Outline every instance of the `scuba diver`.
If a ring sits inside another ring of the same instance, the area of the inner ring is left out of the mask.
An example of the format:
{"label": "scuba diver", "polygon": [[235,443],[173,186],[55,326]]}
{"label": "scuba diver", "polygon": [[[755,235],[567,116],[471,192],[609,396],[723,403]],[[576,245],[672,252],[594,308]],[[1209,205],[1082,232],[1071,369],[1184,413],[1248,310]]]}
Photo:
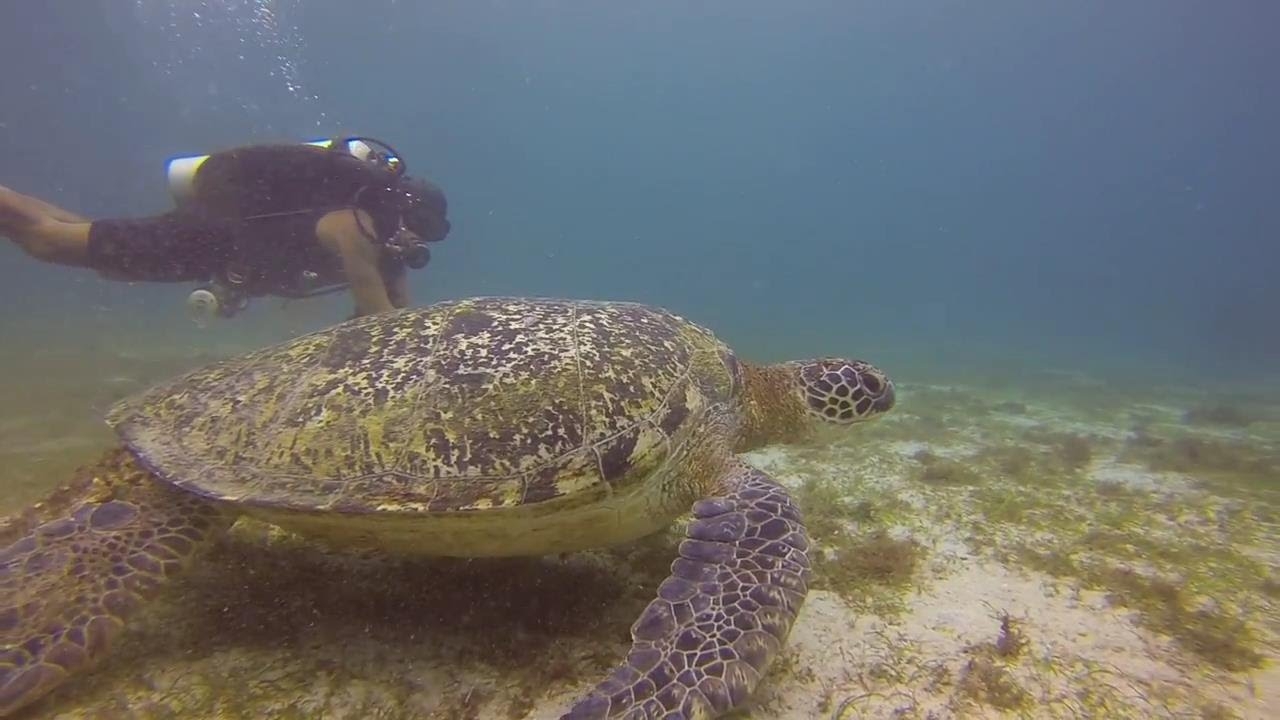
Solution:
{"label": "scuba diver", "polygon": [[438,185],[406,175],[405,160],[386,144],[368,137],[346,137],[305,143],[253,145],[168,161],[167,176],[176,209],[153,217],[91,220],[0,185],[0,235],[10,236],[27,254],[46,262],[93,269],[105,277],[129,282],[203,282],[188,298],[188,310],[198,322],[213,316],[233,317],[255,296],[303,298],[349,289],[355,303],[355,317],[408,306],[407,270],[424,268],[431,256],[426,244],[444,240],[450,229],[446,198]]}

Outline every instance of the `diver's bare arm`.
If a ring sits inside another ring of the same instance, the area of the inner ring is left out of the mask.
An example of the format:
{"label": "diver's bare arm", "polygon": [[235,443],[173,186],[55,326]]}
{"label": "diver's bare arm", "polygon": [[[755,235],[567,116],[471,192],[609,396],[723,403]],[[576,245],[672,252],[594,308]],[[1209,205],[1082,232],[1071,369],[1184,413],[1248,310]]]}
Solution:
{"label": "diver's bare arm", "polygon": [[[378,266],[378,248],[367,239],[356,223],[353,212],[343,210],[332,212],[321,218],[317,225],[317,235],[322,244],[341,257],[344,270],[356,306],[355,317],[394,310]],[[366,227],[372,226],[372,222],[367,216],[363,219]]]}
{"label": "diver's bare arm", "polygon": [[387,280],[388,294],[392,305],[396,308],[404,308],[409,305],[410,299],[407,278],[407,272],[400,268],[397,273]]}
{"label": "diver's bare arm", "polygon": [[28,254],[43,261],[74,266],[84,266],[88,264],[88,239],[90,223],[81,217],[33,197],[16,192],[0,185],[0,236],[8,236]]}

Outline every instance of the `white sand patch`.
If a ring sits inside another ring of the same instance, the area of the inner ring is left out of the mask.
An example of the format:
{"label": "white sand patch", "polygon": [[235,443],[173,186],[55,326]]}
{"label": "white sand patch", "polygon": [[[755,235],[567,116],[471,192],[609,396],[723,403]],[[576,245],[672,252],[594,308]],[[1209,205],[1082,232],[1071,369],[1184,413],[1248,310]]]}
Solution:
{"label": "white sand patch", "polygon": [[897,490],[904,486],[904,456],[889,449],[865,450],[858,451],[836,446],[817,451],[809,449],[774,447],[755,450],[741,456],[744,461],[769,474],[780,483],[794,491],[808,480],[833,481],[848,489],[851,494],[870,491]]}
{"label": "white sand patch", "polygon": [[1163,495],[1183,494],[1193,490],[1193,479],[1183,474],[1170,472],[1155,472],[1141,466],[1109,460],[1096,462],[1090,469],[1090,476],[1096,483],[1122,486],[1129,489]]}
{"label": "white sand patch", "polygon": [[1009,425],[1020,428],[1031,428],[1044,424],[1044,419],[1031,414],[1020,414],[998,413],[993,416],[999,420]]}
{"label": "white sand patch", "polygon": [[939,445],[921,441],[894,441],[886,445],[887,450],[902,457],[913,459],[923,453],[927,453],[937,457],[958,460],[972,455],[980,449],[982,445],[974,444],[959,444]]}
{"label": "white sand patch", "polygon": [[1130,411],[1135,414],[1144,416],[1159,417],[1169,421],[1175,421],[1180,422],[1187,408],[1179,406],[1155,403],[1147,403],[1135,402],[1130,407]]}
{"label": "white sand patch", "polygon": [[771,446],[743,454],[742,458],[757,468],[766,472],[775,472],[781,469],[787,468],[791,461],[790,454],[790,449],[784,446]]}
{"label": "white sand patch", "polygon": [[997,564],[972,562],[965,565],[910,600],[905,616],[891,621],[856,614],[834,594],[814,591],[791,635],[782,677],[772,677],[761,692],[751,718],[778,720],[825,718],[959,718],[1010,717],[971,698],[965,670],[976,657],[972,647],[995,642],[1000,634],[1000,613],[1007,612],[1028,642],[1020,657],[997,663],[1029,698],[1023,717],[1087,717],[1148,718],[1199,717],[1198,708],[1213,700],[1232,708],[1244,718],[1271,718],[1280,706],[1280,671],[1271,669],[1241,680],[1197,674],[1173,644],[1136,626],[1127,612],[1110,609],[1098,593],[1069,593],[1042,576],[1017,574]]}
{"label": "white sand patch", "polygon": [[1128,438],[1131,433],[1131,428],[1129,423],[1118,424],[1114,422],[1084,421],[1059,417],[1045,423],[1052,425],[1054,432],[1091,437],[1096,437],[1119,441],[1123,441]]}

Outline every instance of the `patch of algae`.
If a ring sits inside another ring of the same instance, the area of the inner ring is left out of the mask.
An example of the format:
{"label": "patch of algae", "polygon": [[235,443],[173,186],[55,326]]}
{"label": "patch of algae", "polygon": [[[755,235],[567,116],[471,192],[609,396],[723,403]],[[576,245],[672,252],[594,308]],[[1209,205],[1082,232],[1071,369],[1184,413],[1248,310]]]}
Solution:
{"label": "patch of algae", "polygon": [[1227,438],[1208,436],[1182,431],[1163,436],[1153,434],[1144,429],[1134,433],[1126,444],[1120,459],[1143,465],[1156,472],[1171,472],[1193,475],[1207,488],[1222,494],[1280,503],[1280,449],[1241,437]]}
{"label": "patch of algae", "polygon": [[1114,718],[1118,720],[1148,720],[1153,717],[1216,719],[1240,717],[1223,703],[1200,696],[1195,689],[1180,683],[1150,683],[1135,679],[1106,663],[1061,653],[1034,652],[1035,640],[1024,627],[1025,619],[1013,617],[1008,611],[992,609],[988,639],[966,644],[957,657],[928,655],[912,637],[890,626],[873,632],[869,652],[857,662],[858,670],[847,670],[839,692],[829,691],[820,709],[822,716],[840,720],[868,717],[889,717],[920,720],[973,717],[1060,718]]}
{"label": "patch of algae", "polygon": [[1018,662],[1025,654],[1029,644],[1021,623],[1007,612],[996,613],[1000,628],[990,640],[968,644],[962,651],[966,658],[953,678],[951,671],[935,674],[934,682],[940,685],[954,684],[952,706],[956,708],[967,705],[985,706],[1005,712],[1017,712],[1029,709],[1035,700],[1031,692],[1024,688],[1014,672]]}
{"label": "patch of algae", "polygon": [[904,595],[912,589],[914,578],[928,550],[903,526],[912,508],[893,493],[858,484],[832,474],[830,460],[804,459],[803,455],[789,463],[789,470],[804,479],[794,493],[803,513],[813,547],[810,556],[814,565],[814,588],[834,591],[853,608],[879,615],[890,615],[902,611]]}
{"label": "patch of algae", "polygon": [[[886,630],[882,653],[849,664],[862,668],[831,687],[862,687],[853,693],[828,691],[821,712],[835,718],[863,717],[859,707],[893,708],[894,716],[927,718],[995,712],[1001,716],[1146,718],[1154,715],[1209,718],[1239,717],[1229,706],[1205,694],[1220,673],[1240,673],[1264,666],[1276,647],[1280,570],[1278,442],[1268,438],[1189,434],[1179,414],[1164,407],[1116,404],[1088,415],[1089,422],[1046,414],[1017,401],[983,403],[959,390],[925,394],[925,408],[903,401],[898,423],[881,422],[864,442],[901,443],[906,450],[900,475],[908,487],[882,492],[877,502],[893,506],[895,498],[916,497],[893,521],[917,527],[956,527],[972,551],[1061,580],[1073,591],[1100,590],[1113,607],[1130,610],[1138,623],[1186,652],[1172,663],[1207,683],[1143,682],[1103,663],[1074,655],[1025,653],[1028,642],[1006,611],[992,641],[968,647],[962,664],[923,655],[913,638]],[[860,518],[873,503],[865,495],[834,496],[812,493],[820,525],[836,516]],[[943,427],[962,415],[963,429]],[[1196,661],[1204,672],[1182,666]]]}
{"label": "patch of algae", "polygon": [[[1170,637],[1210,666],[1233,672],[1258,667],[1262,660],[1255,623],[1268,612],[1258,600],[1273,592],[1274,574],[1267,564],[1247,552],[1268,519],[1237,499],[1200,493],[1152,493],[1117,483],[1098,483],[1086,472],[1097,452],[1082,436],[1029,435],[1036,444],[989,448],[970,457],[965,464],[970,475],[988,480],[968,490],[963,498],[974,514],[968,525],[968,540],[973,547],[990,549],[1000,560],[1076,581],[1079,587],[1107,592],[1114,605],[1137,610],[1145,627]],[[1120,449],[1120,460],[1131,460],[1129,444]],[[1165,469],[1158,461],[1150,469]]]}

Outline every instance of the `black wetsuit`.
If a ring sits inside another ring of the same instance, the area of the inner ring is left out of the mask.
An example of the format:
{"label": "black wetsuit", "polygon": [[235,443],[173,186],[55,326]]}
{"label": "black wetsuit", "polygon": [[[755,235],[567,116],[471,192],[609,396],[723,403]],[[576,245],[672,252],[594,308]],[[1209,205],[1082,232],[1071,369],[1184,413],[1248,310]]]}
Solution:
{"label": "black wetsuit", "polygon": [[200,165],[193,179],[192,199],[169,213],[147,218],[97,220],[90,227],[88,249],[91,266],[119,279],[162,282],[207,281],[232,275],[247,295],[291,293],[308,271],[310,284],[327,285],[344,282],[340,258],[320,246],[315,233],[316,223],[324,214],[337,209],[360,207],[373,217],[375,226],[367,230],[382,239],[398,227],[399,211],[387,202],[384,190],[395,182],[393,171],[345,153],[305,144],[248,146],[212,154]]}

